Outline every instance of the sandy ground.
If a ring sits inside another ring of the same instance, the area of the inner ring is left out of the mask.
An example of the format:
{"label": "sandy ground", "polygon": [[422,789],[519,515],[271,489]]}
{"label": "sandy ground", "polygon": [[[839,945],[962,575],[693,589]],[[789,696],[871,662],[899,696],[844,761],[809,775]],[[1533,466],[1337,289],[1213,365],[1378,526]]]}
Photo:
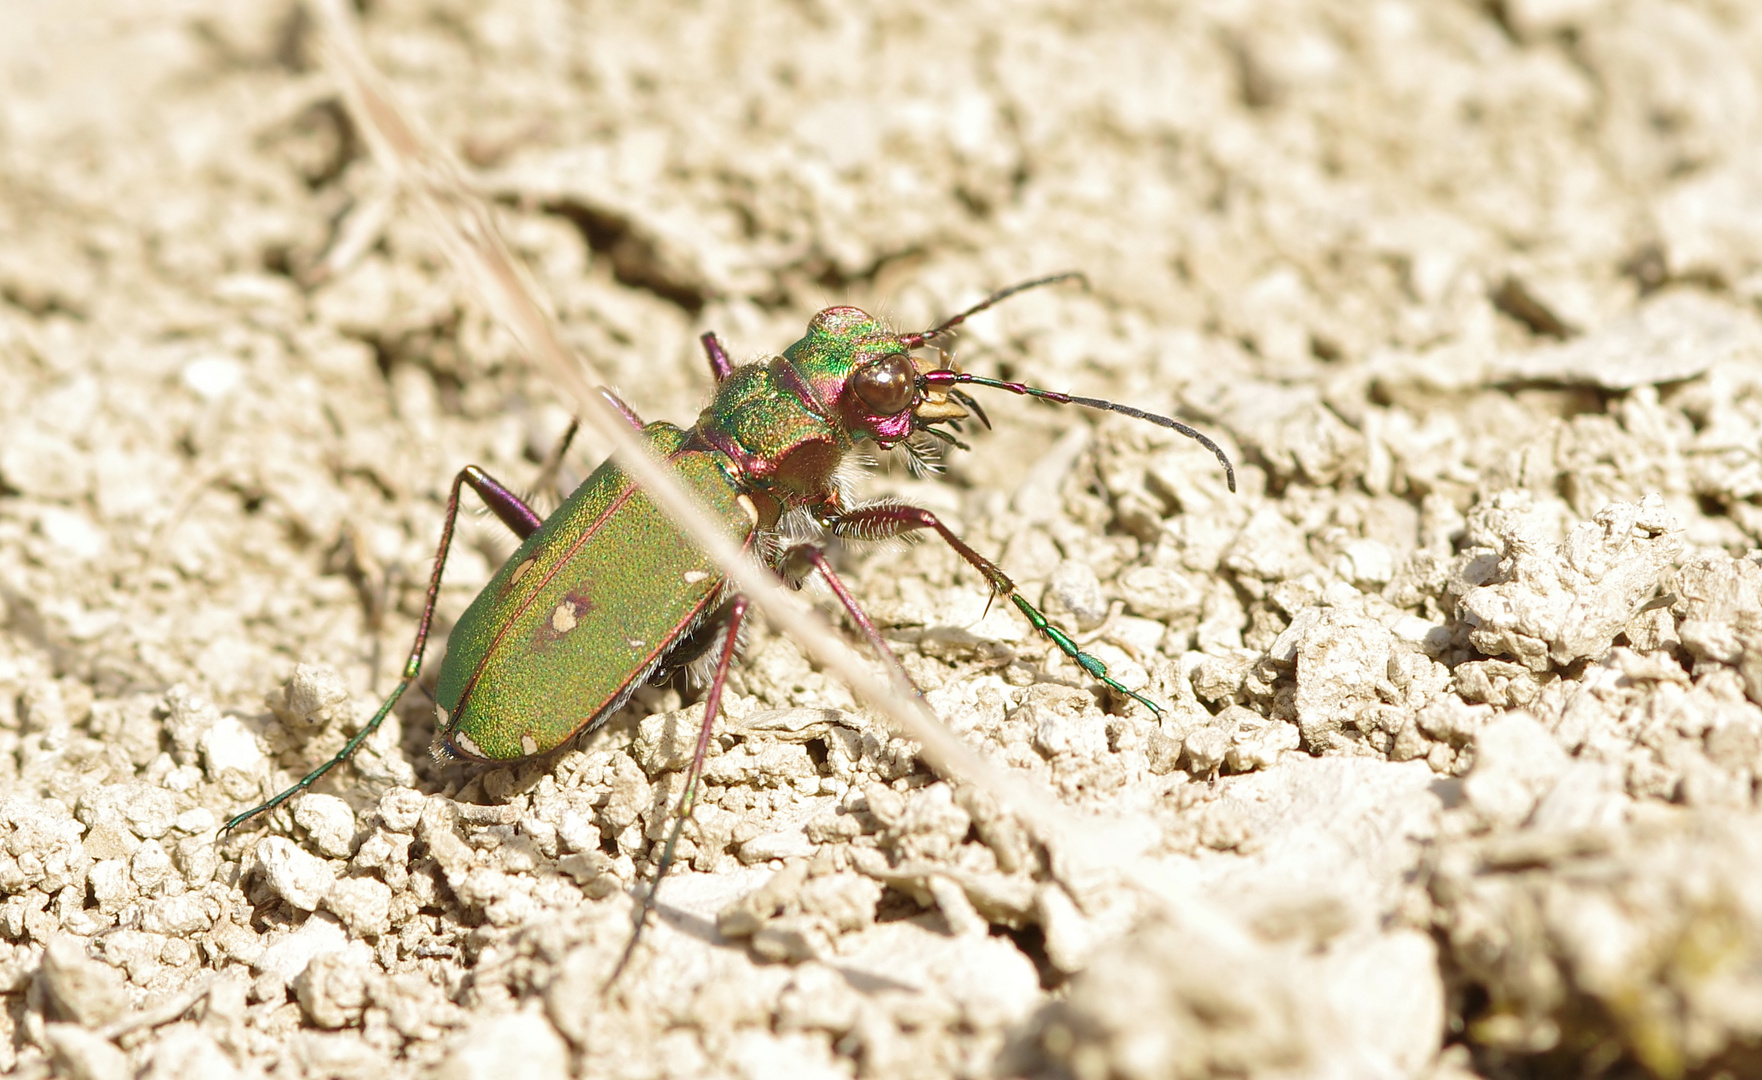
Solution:
{"label": "sandy ground", "polygon": [[[225,839],[216,825],[329,755],[373,712],[409,646],[451,476],[467,462],[531,489],[569,407],[462,288],[350,124],[308,18],[288,2],[10,3],[0,13],[0,1071],[23,1077],[714,1076],[1434,1077],[1758,1075],[1762,1054],[1762,150],[1762,10],[1739,0],[1256,0],[1187,4],[562,3],[557,0],[373,0],[362,17],[370,50],[410,108],[464,162],[573,342],[643,416],[688,422],[710,391],[696,335],[715,328],[742,362],[781,350],[824,304],[854,302],[914,328],[1025,276],[1080,268],[1093,286],[1035,291],[975,320],[958,344],[965,367],[1180,414],[1231,449],[1243,482],[1233,497],[1204,449],[1136,422],[987,396],[995,426],[933,480],[884,465],[864,485],[937,510],[1164,714],[1098,690],[940,545],[837,550],[839,565],[944,720],[1084,826],[1080,843],[1031,835],[986,792],[942,780],[786,637],[759,630],[735,676],[699,808],[652,934],[612,993],[601,993],[677,793],[699,692],[656,686],[568,751],[509,770],[434,765],[421,692],[316,793]],[[443,631],[514,546],[491,518],[465,524],[441,596]],[[562,467],[565,490],[606,451],[587,436]]]}

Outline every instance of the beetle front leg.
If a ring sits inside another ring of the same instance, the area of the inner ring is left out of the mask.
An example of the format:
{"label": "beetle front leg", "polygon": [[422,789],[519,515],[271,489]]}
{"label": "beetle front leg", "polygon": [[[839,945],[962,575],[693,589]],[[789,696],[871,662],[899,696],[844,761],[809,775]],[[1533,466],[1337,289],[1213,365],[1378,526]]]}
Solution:
{"label": "beetle front leg", "polygon": [[671,829],[668,834],[653,882],[637,910],[634,927],[626,948],[604,985],[607,989],[619,978],[637,948],[650,914],[655,908],[659,887],[674,861],[677,844],[695,805],[709,743],[720,708],[730,668],[739,646],[739,632],[750,603],[745,595],[737,595],[730,601],[727,611],[726,631],[714,676],[705,699],[705,709],[695,750]]}
{"label": "beetle front leg", "polygon": [[1020,594],[1012,580],[998,566],[975,551],[956,536],[930,511],[904,503],[884,501],[860,506],[828,517],[825,524],[837,536],[863,540],[883,540],[921,529],[931,529],[962,558],[984,576],[994,595],[1008,598],[1039,633],[1092,677],[1143,705],[1154,714],[1160,714],[1160,707],[1112,678],[1103,662],[1080,648],[1070,635],[1050,622],[1041,611]]}
{"label": "beetle front leg", "polygon": [[438,598],[441,579],[455,529],[462,488],[468,485],[510,530],[523,540],[537,530],[543,521],[518,496],[473,464],[460,471],[454,478],[445,511],[443,527],[427,589],[418,629],[399,682],[371,719],[336,755],[272,798],[229,819],[221,829],[222,836],[249,819],[277,807],[308,788],[334,768],[351,759],[368,738],[374,734],[419,673]]}

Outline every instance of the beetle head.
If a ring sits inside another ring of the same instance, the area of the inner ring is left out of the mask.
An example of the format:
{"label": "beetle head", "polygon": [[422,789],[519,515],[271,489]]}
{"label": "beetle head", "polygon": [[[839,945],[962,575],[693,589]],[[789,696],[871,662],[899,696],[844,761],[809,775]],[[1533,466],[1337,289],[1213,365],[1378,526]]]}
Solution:
{"label": "beetle head", "polygon": [[944,388],[928,386],[923,376],[937,365],[912,355],[914,335],[894,333],[869,314],[853,307],[832,307],[819,312],[809,323],[807,334],[784,351],[784,359],[814,397],[814,405],[842,426],[854,440],[869,439],[888,449],[930,424],[962,419],[969,414]]}
{"label": "beetle head", "polygon": [[911,355],[965,322],[967,318],[1023,291],[1072,280],[1088,283],[1080,273],[1068,272],[1026,281],[993,293],[980,302],[922,332],[899,334],[888,330],[867,313],[853,307],[828,307],[811,320],[807,335],[786,350],[783,361],[795,372],[817,412],[839,423],[853,440],[870,439],[887,449],[901,444],[917,466],[933,466],[927,452],[932,439],[962,448],[964,443],[940,425],[960,430],[960,421],[972,415],[989,427],[985,413],[963,387],[983,387],[1053,402],[1122,414],[1178,432],[1210,449],[1224,468],[1230,491],[1236,490],[1234,468],[1226,453],[1213,440],[1179,420],[1103,399],[1074,395],[959,371],[942,350],[934,363]]}

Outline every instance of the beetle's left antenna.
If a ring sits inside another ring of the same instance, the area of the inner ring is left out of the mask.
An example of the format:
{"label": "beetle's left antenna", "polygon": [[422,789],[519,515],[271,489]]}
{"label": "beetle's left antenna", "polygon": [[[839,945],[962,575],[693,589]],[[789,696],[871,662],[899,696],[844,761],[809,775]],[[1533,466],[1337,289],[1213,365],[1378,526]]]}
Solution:
{"label": "beetle's left antenna", "polygon": [[1081,281],[1086,289],[1089,285],[1086,275],[1078,271],[1068,271],[1019,283],[997,291],[973,306],[947,319],[929,330],[920,333],[901,335],[901,342],[909,349],[915,349],[959,325],[972,315],[979,313],[1012,296],[1036,288],[1072,280]]}

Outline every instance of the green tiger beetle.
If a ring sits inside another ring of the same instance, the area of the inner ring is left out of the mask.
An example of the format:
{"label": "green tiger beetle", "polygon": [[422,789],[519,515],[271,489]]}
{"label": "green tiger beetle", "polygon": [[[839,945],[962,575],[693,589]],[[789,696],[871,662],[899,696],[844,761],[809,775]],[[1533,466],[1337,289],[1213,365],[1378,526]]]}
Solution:
{"label": "green tiger beetle", "polygon": [[[355,754],[417,679],[464,488],[469,486],[522,543],[452,628],[435,690],[435,757],[505,764],[544,754],[603,724],[645,681],[699,659],[714,657],[704,715],[680,804],[619,970],[636,946],[691,810],[749,600],[728,590],[725,575],[612,460],[598,467],[553,514],[543,519],[514,493],[474,465],[454,477],[419,625],[398,685],[364,727],[334,756],[277,796],[228,820],[223,832],[284,803]],[[980,312],[1027,289],[1083,278],[1068,272],[1007,287],[923,332],[897,334],[857,307],[828,307],[810,321],[806,335],[771,360],[735,366],[713,331],[700,338],[717,390],[691,428],[644,422],[608,389],[606,396],[734,540],[795,586],[816,571],[874,650],[904,676],[881,634],[836,575],[820,543],[786,543],[809,522],[835,537],[873,541],[930,529],[984,577],[994,597],[1009,599],[1039,633],[1095,679],[1158,713],[1157,705],[1126,687],[1022,595],[1004,571],[964,543],[930,511],[890,498],[857,503],[848,489],[846,462],[863,442],[903,450],[920,466],[935,441],[965,448],[954,432],[969,415],[990,426],[983,408],[961,387],[980,387],[1122,414],[1175,430],[1215,453],[1234,492],[1234,467],[1217,443],[1180,421],[1128,406],[961,372],[940,348],[935,362],[912,354]]]}

